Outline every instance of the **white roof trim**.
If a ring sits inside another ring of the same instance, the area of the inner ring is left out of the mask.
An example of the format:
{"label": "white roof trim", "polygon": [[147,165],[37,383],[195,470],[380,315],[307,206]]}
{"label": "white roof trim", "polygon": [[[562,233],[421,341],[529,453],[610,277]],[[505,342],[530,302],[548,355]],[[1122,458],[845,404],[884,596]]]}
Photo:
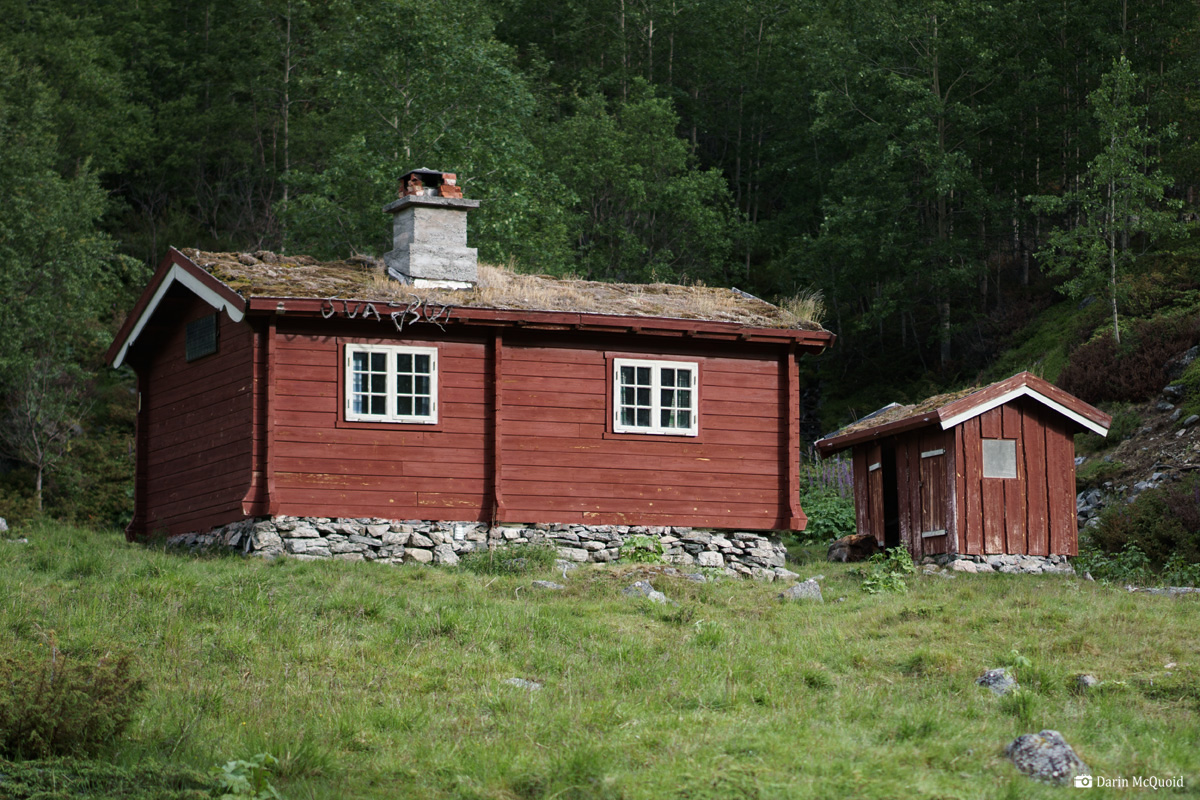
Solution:
{"label": "white roof trim", "polygon": [[218,311],[224,310],[235,323],[241,322],[244,317],[244,310],[231,302],[220,294],[204,284],[201,280],[178,264],[173,264],[149,302],[144,309],[137,322],[114,359],[113,367],[121,366],[129,348],[136,340],[171,286],[176,282],[181,283],[198,297]]}
{"label": "white roof trim", "polygon": [[989,401],[959,414],[941,421],[940,425],[943,430],[947,430],[965,421],[1022,396],[1028,396],[1038,401],[1092,431],[1102,436],[1107,436],[1108,428],[1085,417],[1027,386],[1023,386],[1012,390]]}

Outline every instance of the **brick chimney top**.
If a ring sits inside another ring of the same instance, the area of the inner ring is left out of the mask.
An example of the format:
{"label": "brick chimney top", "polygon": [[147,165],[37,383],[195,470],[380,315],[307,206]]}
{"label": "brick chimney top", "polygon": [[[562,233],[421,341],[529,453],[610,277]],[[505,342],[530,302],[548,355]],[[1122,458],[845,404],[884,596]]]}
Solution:
{"label": "brick chimney top", "polygon": [[422,196],[461,199],[463,196],[461,187],[457,186],[457,178],[456,174],[421,168],[402,175],[399,192],[399,197]]}

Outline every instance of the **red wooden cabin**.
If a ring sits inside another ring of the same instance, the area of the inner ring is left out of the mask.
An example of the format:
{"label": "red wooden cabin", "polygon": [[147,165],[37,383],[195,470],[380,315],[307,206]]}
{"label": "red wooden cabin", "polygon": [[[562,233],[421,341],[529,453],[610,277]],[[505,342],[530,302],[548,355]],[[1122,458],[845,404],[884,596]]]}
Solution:
{"label": "red wooden cabin", "polygon": [[[108,352],[111,365],[131,364],[137,375],[139,396],[135,513],[128,535],[201,531],[249,517],[275,515],[532,523],[547,522],[715,527],[750,530],[803,529],[806,520],[798,501],[800,452],[798,358],[829,346],[833,335],[758,299],[728,290],[701,287],[617,285],[522,276],[474,265],[474,250],[435,242],[427,247],[440,259],[422,278],[416,247],[398,257],[402,245],[422,242],[422,219],[403,221],[404,211],[459,213],[475,204],[451,195],[415,194],[388,206],[397,216],[397,248],[384,259],[321,263],[302,257],[169,251]],[[451,261],[471,261],[467,272],[443,269]]]}
{"label": "red wooden cabin", "polygon": [[1107,435],[1111,417],[1027,371],[977,391],[938,396],[912,406],[891,406],[815,443],[823,457],[852,448],[857,531],[872,533],[882,547],[905,545],[914,559],[940,553],[1058,555],[1078,554],[1075,494],[1074,433],[1086,431]]}

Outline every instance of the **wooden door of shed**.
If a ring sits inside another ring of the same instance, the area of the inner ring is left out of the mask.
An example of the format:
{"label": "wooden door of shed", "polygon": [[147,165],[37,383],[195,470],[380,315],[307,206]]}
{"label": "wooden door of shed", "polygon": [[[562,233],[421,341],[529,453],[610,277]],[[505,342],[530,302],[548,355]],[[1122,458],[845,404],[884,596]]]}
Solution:
{"label": "wooden door of shed", "polygon": [[953,526],[951,477],[953,473],[953,433],[931,428],[901,436],[897,439],[896,452],[902,541],[914,559],[918,560],[926,555],[948,552],[949,546],[949,535]]}

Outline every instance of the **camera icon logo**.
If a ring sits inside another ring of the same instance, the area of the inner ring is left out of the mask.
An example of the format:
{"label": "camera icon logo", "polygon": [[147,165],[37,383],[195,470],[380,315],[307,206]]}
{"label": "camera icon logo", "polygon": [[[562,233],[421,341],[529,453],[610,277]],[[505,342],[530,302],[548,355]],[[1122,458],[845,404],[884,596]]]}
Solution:
{"label": "camera icon logo", "polygon": [[1090,775],[1078,775],[1073,778],[1075,788],[1093,788],[1093,777]]}

